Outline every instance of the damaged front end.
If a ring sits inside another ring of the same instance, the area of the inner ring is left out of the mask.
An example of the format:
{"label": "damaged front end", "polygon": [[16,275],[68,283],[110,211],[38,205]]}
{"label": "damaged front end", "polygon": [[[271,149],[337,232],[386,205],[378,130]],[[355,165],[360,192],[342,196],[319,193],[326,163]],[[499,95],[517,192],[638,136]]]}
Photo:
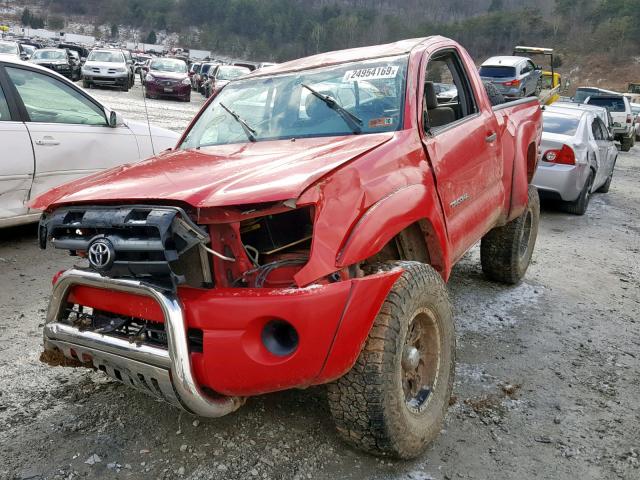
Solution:
{"label": "damaged front end", "polygon": [[295,280],[312,256],[316,205],[281,202],[188,211],[177,207],[146,205],[102,206],[65,206],[44,215],[40,225],[40,243],[43,248],[48,243],[86,261],[88,265],[67,271],[54,279],[54,289],[44,330],[45,359],[58,359],[58,365],[90,365],[118,380],[199,415],[213,417],[227,414],[243,403],[243,397],[284,389],[324,383],[342,375],[353,365],[382,301],[400,272],[382,272],[365,277],[356,269],[338,269],[304,286]]}

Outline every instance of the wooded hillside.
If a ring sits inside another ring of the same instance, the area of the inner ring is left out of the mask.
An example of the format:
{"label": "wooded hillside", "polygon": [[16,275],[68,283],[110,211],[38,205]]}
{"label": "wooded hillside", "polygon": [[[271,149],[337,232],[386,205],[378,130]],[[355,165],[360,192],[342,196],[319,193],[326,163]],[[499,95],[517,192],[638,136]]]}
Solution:
{"label": "wooded hillside", "polygon": [[[334,49],[385,42],[409,37],[442,34],[458,39],[476,56],[507,52],[517,43],[560,47],[577,54],[591,52],[606,54],[614,60],[640,52],[640,0],[530,0],[526,2],[511,0],[450,0],[445,2],[432,0],[49,0],[49,10],[54,14],[86,15],[99,24],[128,25],[148,30],[167,30],[181,33],[185,42],[194,47],[210,48],[230,55],[265,59],[282,60]],[[190,26],[197,26],[201,33],[195,36]]]}

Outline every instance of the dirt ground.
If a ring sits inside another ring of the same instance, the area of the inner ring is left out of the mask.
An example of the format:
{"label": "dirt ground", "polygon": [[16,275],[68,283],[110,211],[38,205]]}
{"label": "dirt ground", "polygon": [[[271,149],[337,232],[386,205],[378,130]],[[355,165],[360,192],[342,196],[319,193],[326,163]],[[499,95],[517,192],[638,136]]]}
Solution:
{"label": "dirt ground", "polygon": [[[51,368],[39,363],[43,319],[53,273],[74,263],[60,251],[37,249],[34,225],[0,231],[0,479],[176,479],[377,479],[381,480],[476,479],[640,479],[640,214],[640,147],[620,154],[610,193],[594,195],[586,216],[571,216],[546,205],[543,210],[534,259],[524,282],[512,288],[484,280],[476,247],[456,266],[449,285],[456,316],[458,347],[457,377],[452,402],[442,434],[418,461],[404,462],[381,460],[346,447],[335,435],[322,388],[278,393],[251,399],[239,412],[220,419],[197,419],[86,369]],[[190,105],[164,101],[148,102],[153,122],[181,130],[202,102],[198,94]],[[127,94],[99,90],[96,95],[130,118],[144,118],[141,93],[138,87]]]}

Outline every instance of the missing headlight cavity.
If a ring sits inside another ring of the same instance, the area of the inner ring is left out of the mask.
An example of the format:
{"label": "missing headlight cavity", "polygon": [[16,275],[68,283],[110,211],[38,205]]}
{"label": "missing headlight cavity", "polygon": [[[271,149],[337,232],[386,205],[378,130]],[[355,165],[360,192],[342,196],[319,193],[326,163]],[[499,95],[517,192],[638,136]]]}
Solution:
{"label": "missing headlight cavity", "polygon": [[294,248],[308,248],[312,234],[312,212],[310,207],[299,209],[248,220],[242,222],[240,229],[243,244],[254,248],[262,255],[268,255]]}

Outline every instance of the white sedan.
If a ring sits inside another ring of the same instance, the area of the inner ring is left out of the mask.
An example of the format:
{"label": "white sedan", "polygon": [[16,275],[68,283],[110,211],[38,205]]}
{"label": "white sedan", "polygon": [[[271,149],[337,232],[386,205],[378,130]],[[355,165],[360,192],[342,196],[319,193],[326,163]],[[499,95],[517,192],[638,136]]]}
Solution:
{"label": "white sedan", "polygon": [[28,209],[27,201],[56,186],[117,165],[138,161],[175,145],[179,137],[177,133],[157,127],[150,127],[145,123],[127,121],[61,75],[36,65],[24,62],[10,56],[0,55],[0,180],[0,227],[37,221],[41,213]]}
{"label": "white sedan", "polygon": [[559,106],[546,109],[543,113],[543,126],[541,146],[542,158],[531,183],[538,188],[540,196],[559,201],[567,212],[581,215],[585,214],[592,193],[597,191],[607,193],[611,184],[618,153],[612,137],[605,124],[595,111],[590,109],[563,108]]}

